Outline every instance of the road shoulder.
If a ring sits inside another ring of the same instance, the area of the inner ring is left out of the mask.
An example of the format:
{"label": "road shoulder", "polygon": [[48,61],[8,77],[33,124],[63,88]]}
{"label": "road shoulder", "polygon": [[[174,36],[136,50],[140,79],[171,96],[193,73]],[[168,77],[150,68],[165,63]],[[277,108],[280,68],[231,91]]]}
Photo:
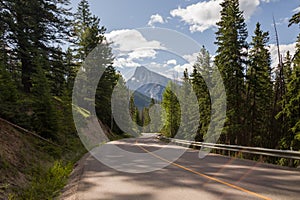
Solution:
{"label": "road shoulder", "polygon": [[84,167],[87,159],[90,157],[90,153],[87,153],[76,163],[74,168],[69,178],[68,183],[64,188],[62,191],[62,193],[58,199],[61,200],[78,200],[78,195],[77,197],[78,191],[77,193],[81,177],[84,171]]}

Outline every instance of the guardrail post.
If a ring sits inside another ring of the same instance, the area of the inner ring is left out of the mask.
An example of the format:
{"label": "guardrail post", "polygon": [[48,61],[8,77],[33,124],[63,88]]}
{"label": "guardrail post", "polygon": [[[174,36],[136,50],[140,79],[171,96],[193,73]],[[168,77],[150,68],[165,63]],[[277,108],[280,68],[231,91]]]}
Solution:
{"label": "guardrail post", "polygon": [[293,167],[294,163],[294,160],[293,159],[289,159],[289,167]]}

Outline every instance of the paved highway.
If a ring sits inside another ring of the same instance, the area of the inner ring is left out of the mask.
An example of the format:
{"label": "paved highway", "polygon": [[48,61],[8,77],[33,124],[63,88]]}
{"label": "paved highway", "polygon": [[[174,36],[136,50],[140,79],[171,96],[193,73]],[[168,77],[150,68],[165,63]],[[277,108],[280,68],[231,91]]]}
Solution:
{"label": "paved highway", "polygon": [[[162,169],[147,173],[133,173],[121,172],[106,166],[90,155],[85,162],[83,173],[80,179],[77,195],[78,199],[83,200],[136,200],[202,200],[200,199],[208,200],[223,199],[234,200],[261,199],[296,200],[300,199],[300,170],[279,167],[250,161],[231,158],[212,154],[203,159],[198,159],[198,152],[193,150],[189,149],[175,162],[171,162],[166,158],[161,157],[155,154],[155,150],[162,148],[168,148],[173,151],[182,150],[182,147],[172,146],[167,146],[159,141],[152,135],[134,139],[130,139],[108,143],[107,145],[115,145],[127,151],[137,153],[147,153],[161,163],[170,164]],[[109,156],[110,159],[122,159],[116,152]],[[139,160],[140,167],[148,167],[140,164],[144,161]]]}

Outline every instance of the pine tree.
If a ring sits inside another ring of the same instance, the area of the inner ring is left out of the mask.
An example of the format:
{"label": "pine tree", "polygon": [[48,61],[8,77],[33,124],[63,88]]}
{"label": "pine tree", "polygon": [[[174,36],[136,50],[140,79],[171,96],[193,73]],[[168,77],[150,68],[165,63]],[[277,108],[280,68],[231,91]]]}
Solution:
{"label": "pine tree", "polygon": [[260,27],[261,25],[257,23],[253,38],[252,37],[251,48],[249,55],[249,67],[247,71],[247,119],[246,117],[248,134],[247,137],[248,145],[270,147],[271,137],[270,123],[272,116],[272,103],[273,87],[271,77],[271,62],[270,53],[267,48],[267,44],[269,40],[269,36],[268,32],[263,32]]}
{"label": "pine tree", "polygon": [[208,127],[210,123],[211,113],[211,106],[210,97],[207,85],[209,83],[211,87],[212,82],[211,77],[212,73],[212,69],[210,55],[208,51],[203,47],[198,54],[196,64],[195,62],[193,72],[191,75],[191,82],[193,86],[193,90],[194,90],[197,96],[199,104],[200,121],[199,126],[196,137],[197,142],[198,141],[202,141],[206,134],[208,130]]}
{"label": "pine tree", "polygon": [[85,59],[90,52],[99,44],[103,42],[104,38],[104,34],[106,30],[104,26],[100,27],[99,28],[100,19],[97,17],[91,14],[89,4],[87,0],[81,0],[78,6],[77,13],[76,11],[75,16],[74,33],[76,38],[75,40],[75,44],[77,48],[75,48],[76,54],[77,59],[81,62]]}
{"label": "pine tree", "polygon": [[65,73],[66,83],[66,88],[69,92],[70,91],[73,89],[74,83],[76,76],[76,75],[78,71],[78,66],[75,61],[73,54],[73,52],[71,48],[68,48],[64,56],[64,65],[66,69],[66,75]]}
{"label": "pine tree", "polygon": [[291,80],[292,68],[292,59],[289,52],[287,52],[284,63],[282,65],[283,67],[281,71],[280,69],[280,64],[276,72],[275,89],[275,95],[273,109],[274,110],[272,128],[273,126],[272,132],[273,132],[272,136],[272,140],[274,144],[273,146],[277,147],[286,148],[286,144],[284,140],[289,133],[288,128],[289,130],[290,124],[288,120],[285,115],[282,115],[282,111],[290,99],[289,95],[286,95],[288,88],[288,84],[289,84]]}
{"label": "pine tree", "polygon": [[284,64],[283,71],[286,85],[287,84],[289,84],[290,80],[291,82],[292,66],[292,57],[290,53],[290,51],[287,51],[286,55],[284,59],[284,63],[282,64]]}
{"label": "pine tree", "polygon": [[180,115],[181,113],[180,122],[180,128],[176,136],[176,138],[184,139],[189,140],[195,140],[197,136],[197,133],[199,121],[199,104],[197,100],[197,95],[194,93],[190,78],[189,79],[189,74],[187,69],[185,69],[183,76],[183,81],[182,85],[176,90],[180,92],[178,97],[180,101]]}
{"label": "pine tree", "polygon": [[[111,111],[111,99],[113,90],[120,76],[116,74],[115,68],[110,65],[108,66],[107,66],[99,82],[96,93],[96,110],[98,114],[99,119],[104,123],[110,125],[111,123],[112,116]],[[106,66],[101,66],[104,67]]]}
{"label": "pine tree", "polygon": [[[287,131],[282,139],[281,144],[282,148],[287,149],[299,150],[300,148],[300,55],[296,54],[294,58],[293,65],[294,63],[290,81],[287,86],[287,92],[285,98],[287,101],[284,105],[282,110],[279,114],[278,116],[284,116],[286,119],[288,127],[288,131]],[[296,50],[299,51],[300,49],[300,36],[299,34],[296,46]]]}
{"label": "pine tree", "polygon": [[[33,108],[32,125],[34,130],[39,133],[43,137],[51,139],[56,140],[59,129],[58,122],[58,116],[56,110],[55,112],[54,104],[52,99],[50,87],[44,70],[40,67],[38,67],[35,72],[33,78],[32,82],[33,86],[32,88],[33,100]],[[43,62],[42,59],[34,62],[42,64]],[[38,66],[40,65],[35,65]]]}
{"label": "pine tree", "polygon": [[217,38],[216,44],[218,45],[217,54],[215,58],[215,63],[222,75],[227,95],[227,121],[224,128],[225,140],[224,142],[232,144],[241,144],[245,143],[243,134],[244,112],[244,98],[245,94],[244,73],[248,46],[246,42],[247,34],[246,24],[242,13],[239,9],[239,0],[226,0],[221,3],[222,8],[221,13],[221,21],[217,22],[218,27],[218,31],[216,32]]}
{"label": "pine tree", "polygon": [[129,108],[132,121],[136,124],[135,125],[141,126],[139,115],[139,111],[137,107],[135,105],[133,96],[131,96],[130,99],[130,103]]}
{"label": "pine tree", "polygon": [[57,48],[57,52],[52,56],[53,58],[51,62],[50,69],[50,73],[48,73],[48,76],[49,82],[51,86],[51,93],[55,96],[62,96],[64,91],[67,86],[67,82],[66,78],[67,72],[67,63],[64,63],[64,54],[61,48]]}
{"label": "pine tree", "polygon": [[300,24],[300,11],[296,13],[295,13],[289,21],[289,26],[293,25],[294,24]]}
{"label": "pine tree", "polygon": [[164,124],[163,133],[168,137],[174,137],[177,133],[178,129],[180,125],[180,117],[181,115],[180,110],[180,106],[178,100],[176,96],[172,91],[176,89],[173,88],[177,87],[174,82],[169,82],[163,94],[162,106],[164,110],[162,114],[164,116],[162,116]]}
{"label": "pine tree", "polygon": [[[126,86],[125,81],[122,76],[120,77],[117,85],[114,89],[113,98],[112,111],[114,115],[114,120],[118,126],[114,126],[115,130],[114,132],[118,134],[122,134],[124,132],[133,136],[139,136],[139,134],[141,130],[137,128],[137,122],[136,124],[133,118],[132,120],[132,112],[130,102],[133,103],[131,99],[132,99],[132,91],[128,90]],[[98,111],[101,112],[101,110]],[[122,130],[119,129],[121,128]]]}
{"label": "pine tree", "polygon": [[5,69],[2,63],[0,63],[0,117],[10,120],[14,121],[14,119],[16,115],[15,111],[16,111],[17,102],[18,98],[18,92],[16,87],[16,83],[13,80],[10,73]]}
{"label": "pine tree", "polygon": [[[300,85],[300,51],[300,33],[297,39],[295,55],[292,59],[288,52],[286,57],[283,71],[285,76],[285,81],[287,81],[287,84],[285,88],[286,92],[282,99],[280,106],[281,110],[279,110],[277,116],[276,115],[277,120],[282,120],[283,118],[285,123],[281,124],[284,131],[281,136],[280,146],[284,149],[288,149],[299,150],[300,148],[300,89],[299,91]],[[300,11],[294,15],[290,20],[289,26],[296,24],[300,24]]]}
{"label": "pine tree", "polygon": [[157,105],[161,103],[158,101],[152,98],[151,97],[151,101],[149,107],[149,114],[151,122],[150,128],[150,132],[152,133],[156,133],[161,132],[162,128],[161,110],[161,109],[162,108]]}
{"label": "pine tree", "polygon": [[143,131],[144,133],[148,133],[150,132],[150,128],[149,126],[151,122],[151,120],[149,114],[149,108],[144,107],[142,111],[142,121]]}
{"label": "pine tree", "polygon": [[12,75],[9,71],[9,67],[8,58],[9,54],[8,49],[7,39],[8,25],[6,20],[8,20],[7,15],[9,11],[4,7],[3,3],[0,3],[1,8],[0,11],[0,43],[0,117],[5,118],[11,120],[15,117],[15,108],[17,100],[17,91],[16,84],[12,79]]}
{"label": "pine tree", "polygon": [[37,67],[34,64],[34,60],[41,55],[48,61],[42,67],[49,72],[51,71],[52,61],[53,60],[51,56],[57,53],[58,49],[53,46],[54,43],[58,44],[62,42],[62,40],[66,40],[69,30],[67,17],[68,13],[66,7],[69,3],[68,0],[63,0],[58,2],[54,2],[49,0],[34,0],[30,1],[18,0],[5,0],[0,4],[6,8],[6,13],[5,22],[8,28],[8,37],[12,48],[21,64],[21,76],[23,87],[25,92],[29,93],[32,87],[32,77]]}
{"label": "pine tree", "polygon": [[[69,76],[69,84],[72,85],[74,75],[79,67],[85,68],[85,75],[80,78],[83,88],[82,89],[87,91],[86,94],[93,94],[94,86],[90,86],[89,79],[95,80],[99,79],[98,75],[101,76],[96,90],[95,105],[92,103],[93,96],[82,97],[82,101],[85,105],[79,105],[88,110],[91,110],[96,105],[96,112],[98,117],[102,122],[110,127],[115,127],[113,118],[112,120],[111,101],[112,94],[114,87],[115,87],[120,76],[112,65],[113,63],[113,56],[111,47],[105,40],[104,34],[106,29],[102,26],[101,28],[99,27],[100,19],[91,13],[89,4],[87,0],[81,0],[78,6],[77,12],[75,14],[74,32],[75,40],[75,47],[72,53],[68,52],[70,58],[74,54],[75,59],[77,62],[77,69],[69,61],[69,68],[68,72]],[[81,66],[82,62],[88,57],[88,63],[93,63],[90,67],[89,64]],[[95,53],[94,56],[87,57],[90,53]],[[99,72],[103,72],[103,74],[99,74]]]}

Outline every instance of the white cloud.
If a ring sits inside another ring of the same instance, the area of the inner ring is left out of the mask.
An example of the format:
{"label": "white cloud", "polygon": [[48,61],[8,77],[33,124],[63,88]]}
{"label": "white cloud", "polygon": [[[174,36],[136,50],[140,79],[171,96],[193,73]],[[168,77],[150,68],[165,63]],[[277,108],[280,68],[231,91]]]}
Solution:
{"label": "white cloud", "polygon": [[291,12],[296,13],[300,12],[300,5],[299,7],[295,9]]}
{"label": "white cloud", "polygon": [[196,62],[197,58],[197,57],[199,53],[197,52],[198,53],[194,53],[190,55],[184,55],[183,58],[188,62],[192,64],[194,64]]}
{"label": "white cloud", "polygon": [[160,42],[156,41],[149,41],[145,39],[145,38],[139,31],[135,30],[123,29],[124,30],[119,30],[113,31],[105,35],[106,37],[109,42],[113,42],[113,48],[118,50],[121,51],[132,51],[137,49],[146,48],[158,49],[162,49]]}
{"label": "white cloud", "polygon": [[[273,44],[270,45],[270,50],[272,62],[272,67],[274,70],[277,66],[279,62],[278,55],[277,45]],[[290,44],[280,45],[280,52],[283,57],[285,57],[288,50],[289,51],[292,56],[296,53],[295,52],[296,43],[294,43]]]}
{"label": "white cloud", "polygon": [[150,18],[149,22],[148,23],[149,26],[154,26],[155,23],[160,23],[161,24],[165,23],[165,22],[162,16],[158,14],[154,15],[153,14]]}
{"label": "white cloud", "polygon": [[156,54],[157,54],[156,50],[165,48],[157,41],[148,41],[139,31],[135,30],[130,30],[126,29],[124,30],[119,30],[113,31],[105,35],[108,41],[112,43],[113,50],[116,55],[116,60],[115,58],[114,66],[122,68],[129,67],[135,67],[140,66],[139,61],[148,58],[155,58]]}
{"label": "white cloud", "polygon": [[136,62],[133,61],[133,60],[126,58],[116,58],[114,61],[114,66],[121,68],[130,67],[136,67],[140,66],[140,64]]}
{"label": "white cloud", "polygon": [[261,0],[262,2],[267,3],[279,1],[280,0]]}
{"label": "white cloud", "polygon": [[[182,64],[177,64],[177,61],[175,65],[175,62],[173,62],[177,60],[171,61],[173,60],[167,61],[171,63],[174,64],[174,67],[173,67],[167,71],[168,75],[169,73],[169,76],[165,75],[168,77],[174,79],[174,76],[176,80],[180,80],[180,77],[182,77],[185,70],[186,69],[188,69],[188,72],[191,73],[193,72],[193,67],[195,62],[196,62],[198,54],[200,54],[197,52],[195,53],[188,55],[184,55],[183,57],[186,61],[186,63]],[[171,77],[170,75],[171,74]]]}
{"label": "white cloud", "polygon": [[178,65],[173,68],[174,70],[175,71],[179,73],[179,74],[183,74],[183,73],[185,70],[186,69],[190,72],[194,71],[193,70],[193,64],[189,63],[185,63],[187,64],[179,65]]}
{"label": "white cloud", "polygon": [[214,26],[219,19],[220,17],[221,5],[220,7],[221,0],[210,0],[212,1],[207,1],[201,2],[187,6],[186,8],[182,8],[178,7],[177,9],[170,11],[171,16],[173,17],[177,17],[181,18],[181,20],[190,25],[190,31],[193,32],[199,31],[202,32]]}
{"label": "white cloud", "polygon": [[137,49],[133,51],[128,54],[128,58],[132,60],[136,59],[136,60],[140,59],[141,60],[144,58],[155,58],[155,57],[157,53],[155,50],[151,49]]}
{"label": "white cloud", "polygon": [[249,20],[259,6],[260,4],[260,0],[240,0],[240,8],[243,12],[244,10],[244,16],[246,20]]}
{"label": "white cloud", "polygon": [[[183,22],[187,23],[190,27],[190,32],[202,32],[206,30],[211,28],[216,27],[216,23],[220,20],[220,14],[221,8],[220,4],[224,0],[208,0],[210,1],[205,1],[190,5],[185,8],[178,7],[178,8],[170,11],[171,17],[180,17]],[[246,20],[250,19],[260,5],[261,1],[266,2],[270,2],[270,0],[240,0],[240,9],[244,12],[244,16]]]}
{"label": "white cloud", "polygon": [[169,65],[177,65],[177,61],[174,59],[172,60],[168,60],[166,64]]}

